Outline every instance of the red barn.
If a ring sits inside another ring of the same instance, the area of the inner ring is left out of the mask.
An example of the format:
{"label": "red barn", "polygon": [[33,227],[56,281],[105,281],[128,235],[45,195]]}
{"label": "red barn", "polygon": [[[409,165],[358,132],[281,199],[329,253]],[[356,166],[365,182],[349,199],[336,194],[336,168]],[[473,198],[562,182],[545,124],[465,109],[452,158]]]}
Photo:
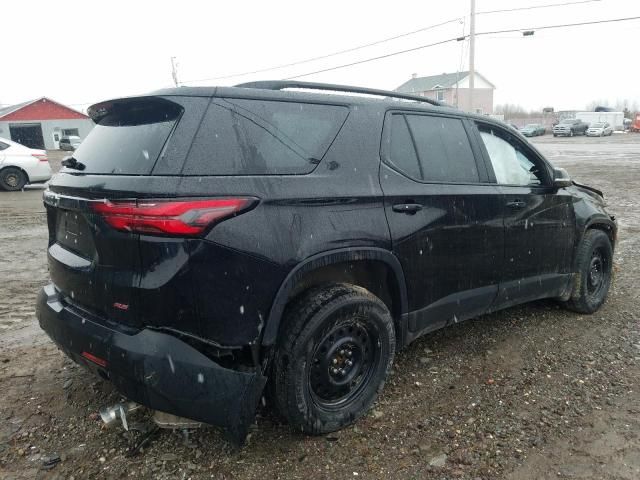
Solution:
{"label": "red barn", "polygon": [[11,106],[0,108],[0,137],[6,138],[32,148],[49,149],[59,149],[59,141],[62,136],[77,136],[84,139],[95,125],[88,116],[82,113],[48,98],[43,97],[38,99]]}

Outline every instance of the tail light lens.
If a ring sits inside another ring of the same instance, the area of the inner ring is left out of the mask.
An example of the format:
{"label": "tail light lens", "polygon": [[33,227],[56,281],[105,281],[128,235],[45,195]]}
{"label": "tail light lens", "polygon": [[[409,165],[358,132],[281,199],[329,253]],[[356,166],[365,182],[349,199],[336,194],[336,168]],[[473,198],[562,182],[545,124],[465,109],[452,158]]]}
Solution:
{"label": "tail light lens", "polygon": [[32,156],[36,157],[39,161],[44,162],[48,162],[48,158],[46,154],[32,154]]}
{"label": "tail light lens", "polygon": [[201,234],[208,228],[215,223],[245,211],[252,207],[257,202],[257,198],[243,198],[233,197],[228,198],[201,200],[139,200],[113,201],[105,200],[91,204],[93,211],[101,215],[108,224],[117,230],[137,233],[184,236],[193,236]]}

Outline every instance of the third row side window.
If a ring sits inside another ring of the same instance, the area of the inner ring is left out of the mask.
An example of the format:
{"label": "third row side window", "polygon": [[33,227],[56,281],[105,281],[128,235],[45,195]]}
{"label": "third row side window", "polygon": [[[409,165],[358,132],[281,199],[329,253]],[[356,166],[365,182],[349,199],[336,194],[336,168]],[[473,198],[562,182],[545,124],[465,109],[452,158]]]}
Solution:
{"label": "third row side window", "polygon": [[471,183],[479,182],[479,176],[475,160],[465,128],[460,119],[436,116],[404,114],[393,114],[391,120],[390,159],[394,166],[408,176],[419,181],[430,182]]}

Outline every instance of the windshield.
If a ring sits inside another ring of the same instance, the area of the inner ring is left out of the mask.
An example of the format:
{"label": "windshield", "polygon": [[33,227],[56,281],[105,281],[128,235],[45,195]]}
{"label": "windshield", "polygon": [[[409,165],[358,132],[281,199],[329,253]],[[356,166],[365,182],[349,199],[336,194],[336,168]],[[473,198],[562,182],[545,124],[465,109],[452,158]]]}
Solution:
{"label": "windshield", "polygon": [[536,124],[529,124],[524,127],[526,129],[534,129],[538,127]]}
{"label": "windshield", "polygon": [[590,126],[593,128],[603,128],[605,127],[605,123],[595,123]]}

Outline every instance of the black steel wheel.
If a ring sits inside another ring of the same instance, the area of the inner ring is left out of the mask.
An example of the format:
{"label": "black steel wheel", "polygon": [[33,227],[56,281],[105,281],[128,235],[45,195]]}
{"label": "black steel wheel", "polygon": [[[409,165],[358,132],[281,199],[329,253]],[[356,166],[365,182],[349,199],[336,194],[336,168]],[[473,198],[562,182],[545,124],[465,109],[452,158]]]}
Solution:
{"label": "black steel wheel", "polygon": [[309,388],[313,399],[319,406],[329,409],[337,409],[358,395],[370,380],[380,357],[379,352],[376,346],[379,340],[377,332],[373,329],[367,327],[366,320],[353,317],[342,320],[319,341],[311,357],[309,373]]}
{"label": "black steel wheel", "polygon": [[350,424],[366,413],[383,387],[388,372],[391,367],[395,351],[395,334],[393,320],[385,304],[370,292],[358,286],[343,284],[314,288],[298,297],[287,308],[274,358],[271,380],[271,391],[276,408],[294,430],[312,434],[321,434],[337,430]]}
{"label": "black steel wheel", "polygon": [[575,278],[573,288],[570,299],[563,303],[570,309],[582,313],[592,313],[598,310],[606,300],[612,279],[612,272],[613,250],[610,239],[604,231],[591,229],[586,232],[576,255],[576,269],[578,273]]}
{"label": "black steel wheel", "polygon": [[15,191],[20,190],[24,187],[27,182],[27,178],[23,171],[18,168],[14,167],[8,167],[0,171],[0,187],[5,190],[10,191]]}
{"label": "black steel wheel", "polygon": [[599,247],[594,250],[591,255],[591,259],[589,262],[587,277],[586,282],[588,295],[595,297],[599,297],[602,289],[606,286],[608,273],[610,270],[608,266],[609,261],[606,253],[602,247]]}

